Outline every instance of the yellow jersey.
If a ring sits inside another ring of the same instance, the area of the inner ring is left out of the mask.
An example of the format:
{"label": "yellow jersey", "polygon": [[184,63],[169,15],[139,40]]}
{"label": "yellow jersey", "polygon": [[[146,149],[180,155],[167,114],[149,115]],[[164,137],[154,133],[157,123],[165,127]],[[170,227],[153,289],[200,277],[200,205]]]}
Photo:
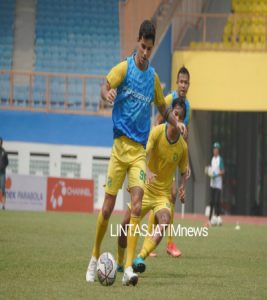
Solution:
{"label": "yellow jersey", "polygon": [[146,189],[156,195],[170,195],[173,179],[177,166],[181,174],[185,174],[188,164],[188,148],[187,144],[181,134],[177,141],[172,142],[168,140],[167,135],[167,130],[168,124],[162,124],[152,128],[149,137],[146,149],[148,156],[148,160],[147,165],[151,172],[157,175],[156,176],[153,182],[149,184],[145,183],[145,191]]}

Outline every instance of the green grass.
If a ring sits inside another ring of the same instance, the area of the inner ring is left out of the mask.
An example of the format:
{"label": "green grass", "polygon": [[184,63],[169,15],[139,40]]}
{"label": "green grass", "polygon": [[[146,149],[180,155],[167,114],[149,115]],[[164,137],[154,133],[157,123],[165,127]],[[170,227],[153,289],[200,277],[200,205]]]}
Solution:
{"label": "green grass", "polygon": [[[140,276],[137,287],[123,287],[121,283],[122,274],[118,274],[115,284],[110,287],[103,287],[97,282],[90,284],[85,283],[85,274],[94,238],[96,215],[63,213],[41,213],[0,211],[0,299],[147,299],[200,299],[267,299],[267,226],[261,225],[241,225],[241,231],[236,231],[233,224],[225,224],[220,228],[210,228],[208,237],[204,238],[180,237],[176,241],[183,253],[183,257],[176,259],[169,257],[165,254],[165,246],[166,240],[163,240],[158,249],[159,258],[147,258],[147,271]],[[116,246],[116,239],[109,237],[109,231],[102,244],[102,251],[109,251],[115,254]],[[180,223],[185,226],[201,226],[199,222],[185,220]],[[120,222],[122,216],[113,216],[111,222]],[[142,244],[139,240],[138,249]]]}

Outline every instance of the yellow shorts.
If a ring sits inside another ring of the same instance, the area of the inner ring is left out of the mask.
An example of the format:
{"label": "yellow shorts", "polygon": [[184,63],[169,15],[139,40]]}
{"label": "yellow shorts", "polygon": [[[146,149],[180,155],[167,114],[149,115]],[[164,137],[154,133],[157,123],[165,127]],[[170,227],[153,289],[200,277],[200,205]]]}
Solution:
{"label": "yellow shorts", "polygon": [[117,195],[118,191],[122,186],[125,179],[126,173],[128,176],[128,188],[137,187],[144,188],[145,181],[146,177],[146,153],[144,147],[140,144],[133,141],[124,136],[117,138],[113,142],[112,152],[108,168],[107,178],[106,183],[105,192],[112,195]]}
{"label": "yellow shorts", "polygon": [[[170,213],[171,211],[170,199],[170,195],[166,194],[167,195],[156,195],[150,191],[146,188],[145,187],[144,195],[142,201],[141,218],[142,218],[151,210],[153,211],[154,215],[159,211],[163,209],[165,209],[169,210]],[[131,204],[128,204],[128,206],[131,210]]]}

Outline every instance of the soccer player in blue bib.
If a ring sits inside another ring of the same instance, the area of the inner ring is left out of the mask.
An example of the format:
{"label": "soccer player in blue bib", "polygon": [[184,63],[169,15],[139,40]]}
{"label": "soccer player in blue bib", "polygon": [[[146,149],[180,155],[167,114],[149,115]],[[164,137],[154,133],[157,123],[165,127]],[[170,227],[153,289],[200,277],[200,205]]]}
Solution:
{"label": "soccer player in blue bib", "polygon": [[133,234],[129,233],[127,239],[127,254],[124,273],[122,281],[124,285],[136,285],[138,278],[137,274],[133,272],[132,265],[137,243],[137,237],[134,233],[136,228],[140,223],[142,200],[146,175],[146,155],[145,148],[150,130],[151,103],[154,102],[164,119],[173,125],[182,133],[186,135],[186,127],[182,122],[178,122],[171,111],[166,105],[161,87],[159,78],[154,69],[150,66],[149,61],[155,41],[155,28],[151,21],[144,21],[140,27],[136,53],[114,67],[106,77],[107,81],[101,91],[102,98],[109,102],[114,104],[112,113],[114,140],[109,164],[105,190],[105,197],[103,205],[98,217],[96,227],[96,235],[93,250],[86,274],[86,282],[94,282],[97,260],[100,255],[100,247],[106,231],[109,219],[114,207],[118,190],[122,187],[126,174],[128,175],[128,184],[131,196],[131,206],[130,229]]}

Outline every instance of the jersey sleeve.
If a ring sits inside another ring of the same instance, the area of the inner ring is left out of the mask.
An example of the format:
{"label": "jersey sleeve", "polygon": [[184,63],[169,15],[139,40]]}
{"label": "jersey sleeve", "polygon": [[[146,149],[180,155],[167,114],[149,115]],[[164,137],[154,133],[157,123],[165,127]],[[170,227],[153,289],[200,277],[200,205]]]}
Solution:
{"label": "jersey sleeve", "polygon": [[160,80],[157,74],[158,73],[155,73],[155,77],[154,90],[154,102],[157,107],[159,107],[165,104],[165,102],[163,92],[160,84]]}
{"label": "jersey sleeve", "polygon": [[171,93],[169,94],[165,97],[165,101],[168,107],[171,107],[171,105],[173,98],[172,94]]}
{"label": "jersey sleeve", "polygon": [[184,141],[184,147],[182,157],[178,164],[178,167],[181,174],[187,173],[186,172],[188,165],[188,148],[186,143]]}
{"label": "jersey sleeve", "polygon": [[127,61],[123,61],[111,69],[106,78],[111,88],[116,89],[123,81],[126,75],[127,71],[128,64]]}
{"label": "jersey sleeve", "polygon": [[151,131],[150,132],[148,140],[146,147],[146,150],[147,154],[154,148],[157,140],[160,134],[161,130],[161,125],[159,125],[154,127],[153,127]]}

